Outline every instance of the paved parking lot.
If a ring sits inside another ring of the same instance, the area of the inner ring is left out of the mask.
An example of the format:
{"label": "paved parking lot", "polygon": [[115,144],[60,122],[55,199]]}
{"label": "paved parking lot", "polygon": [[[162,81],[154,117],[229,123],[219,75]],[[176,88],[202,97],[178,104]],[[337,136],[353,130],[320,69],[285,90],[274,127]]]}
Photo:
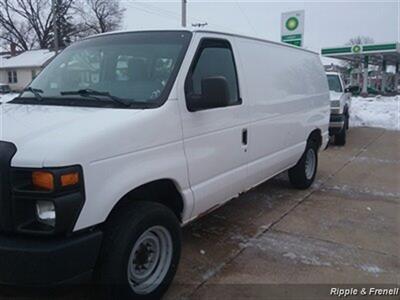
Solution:
{"label": "paved parking lot", "polygon": [[[283,288],[276,290],[272,284],[301,284],[305,283],[320,284],[400,284],[400,132],[371,128],[354,128],[349,131],[348,144],[344,147],[331,147],[320,155],[319,173],[312,189],[305,191],[294,190],[290,187],[286,174],[282,174],[232,201],[216,211],[184,229],[184,245],[182,262],[175,281],[166,298],[172,299],[265,299],[274,292],[282,297]],[[285,299],[304,299],[299,293],[301,286],[289,286]],[[328,296],[328,288],[320,290]],[[310,297],[310,289],[305,294]],[[320,294],[314,299],[320,299]]]}
{"label": "paved parking lot", "polygon": [[[282,299],[322,299],[321,295],[327,295],[329,289],[320,284],[304,290],[304,283],[321,284],[400,284],[400,132],[371,128],[354,128],[349,131],[348,144],[344,147],[332,147],[320,154],[320,164],[316,182],[310,190],[299,191],[290,187],[286,174],[282,174],[243,195],[198,221],[184,228],[184,245],[181,264],[176,278],[165,299],[271,299],[275,293]],[[78,290],[60,297],[66,299],[92,298],[93,288]],[[321,293],[313,296],[309,293],[319,288]],[[292,284],[283,288],[273,284]]]}

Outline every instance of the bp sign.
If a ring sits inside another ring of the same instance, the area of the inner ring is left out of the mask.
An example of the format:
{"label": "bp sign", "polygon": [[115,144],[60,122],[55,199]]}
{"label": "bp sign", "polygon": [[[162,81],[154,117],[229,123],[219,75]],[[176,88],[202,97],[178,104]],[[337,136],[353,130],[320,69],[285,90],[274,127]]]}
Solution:
{"label": "bp sign", "polygon": [[354,45],[351,50],[352,50],[353,53],[360,53],[362,49],[360,45]]}
{"label": "bp sign", "polygon": [[296,17],[291,17],[286,21],[285,25],[288,30],[291,31],[295,30],[297,27],[298,29],[299,21]]}
{"label": "bp sign", "polygon": [[281,20],[281,42],[287,43],[301,47],[303,46],[304,32],[304,11],[293,11],[291,12],[283,13]]}

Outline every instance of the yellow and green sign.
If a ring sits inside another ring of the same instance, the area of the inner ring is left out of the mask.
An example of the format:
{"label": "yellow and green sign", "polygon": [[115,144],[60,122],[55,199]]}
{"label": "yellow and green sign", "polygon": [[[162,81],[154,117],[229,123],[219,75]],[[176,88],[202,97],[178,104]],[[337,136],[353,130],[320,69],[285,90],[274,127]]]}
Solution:
{"label": "yellow and green sign", "polygon": [[281,23],[281,42],[291,44],[299,47],[303,46],[304,28],[304,11],[293,11],[291,12],[283,13]]}
{"label": "yellow and green sign", "polygon": [[299,20],[295,17],[291,17],[286,21],[285,25],[287,29],[291,31],[295,30],[298,26],[299,24]]}
{"label": "yellow and green sign", "polygon": [[351,50],[352,50],[353,53],[358,53],[362,51],[360,50],[362,50],[360,45],[354,45]]}

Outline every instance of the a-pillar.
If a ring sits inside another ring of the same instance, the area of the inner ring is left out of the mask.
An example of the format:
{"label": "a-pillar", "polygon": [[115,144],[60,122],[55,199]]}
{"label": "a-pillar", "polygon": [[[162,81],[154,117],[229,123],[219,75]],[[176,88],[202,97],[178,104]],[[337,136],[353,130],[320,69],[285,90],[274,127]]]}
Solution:
{"label": "a-pillar", "polygon": [[369,57],[367,56],[364,57],[363,72],[363,82],[362,91],[362,95],[366,96],[368,93],[368,69]]}
{"label": "a-pillar", "polygon": [[384,59],[382,63],[381,76],[381,92],[382,94],[385,93],[386,87],[386,67],[387,65],[385,60]]}

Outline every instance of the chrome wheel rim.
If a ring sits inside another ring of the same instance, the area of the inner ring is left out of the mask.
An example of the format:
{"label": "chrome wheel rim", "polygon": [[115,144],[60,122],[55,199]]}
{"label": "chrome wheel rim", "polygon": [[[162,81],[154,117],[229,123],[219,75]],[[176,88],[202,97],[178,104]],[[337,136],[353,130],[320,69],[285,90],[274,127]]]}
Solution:
{"label": "chrome wheel rim", "polygon": [[308,180],[312,179],[313,176],[315,171],[316,160],[316,156],[314,151],[311,147],[310,150],[309,148],[306,155],[305,168],[305,173],[306,177]]}
{"label": "chrome wheel rim", "polygon": [[137,240],[134,245],[129,258],[127,271],[129,284],[133,291],[138,294],[148,294],[155,290],[161,283],[165,277],[171,265],[173,250],[173,245],[171,236],[168,230],[161,226],[153,226],[145,231]]}

